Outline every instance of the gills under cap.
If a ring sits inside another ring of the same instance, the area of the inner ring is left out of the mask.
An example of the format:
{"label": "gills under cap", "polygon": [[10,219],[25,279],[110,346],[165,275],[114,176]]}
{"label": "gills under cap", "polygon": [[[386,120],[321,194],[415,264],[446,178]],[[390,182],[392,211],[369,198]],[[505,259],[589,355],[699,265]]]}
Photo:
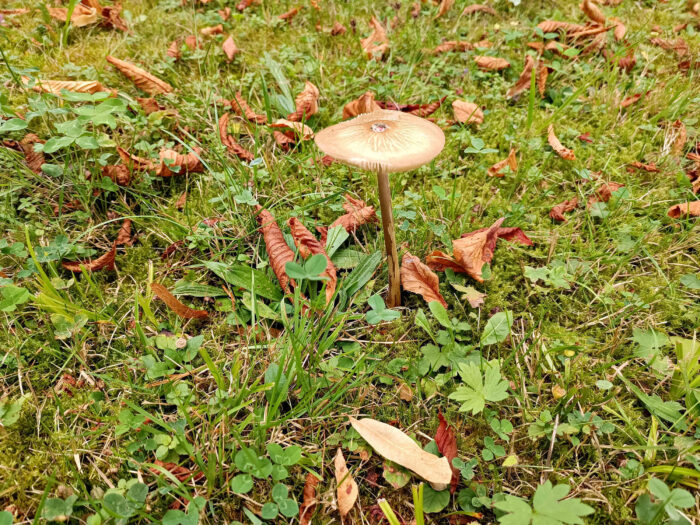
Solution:
{"label": "gills under cap", "polygon": [[367,170],[376,171],[384,167],[389,173],[412,170],[429,162],[443,150],[445,139],[444,133],[438,126],[427,120],[410,114],[392,110],[377,110],[327,128],[316,134],[315,140],[317,145],[323,152],[341,162]]}

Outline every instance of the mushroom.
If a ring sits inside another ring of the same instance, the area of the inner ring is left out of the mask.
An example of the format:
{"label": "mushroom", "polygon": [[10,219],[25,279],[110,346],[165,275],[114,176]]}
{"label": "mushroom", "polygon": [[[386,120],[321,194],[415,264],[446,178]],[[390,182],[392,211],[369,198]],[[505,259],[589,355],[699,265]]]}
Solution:
{"label": "mushroom", "polygon": [[427,163],[437,156],[444,147],[445,139],[443,131],[430,121],[410,114],[392,110],[376,110],[329,127],[316,134],[315,141],[318,147],[326,154],[343,163],[365,170],[376,172],[386,251],[389,262],[389,293],[387,303],[390,308],[401,305],[399,262],[397,252],[388,173],[412,170]]}

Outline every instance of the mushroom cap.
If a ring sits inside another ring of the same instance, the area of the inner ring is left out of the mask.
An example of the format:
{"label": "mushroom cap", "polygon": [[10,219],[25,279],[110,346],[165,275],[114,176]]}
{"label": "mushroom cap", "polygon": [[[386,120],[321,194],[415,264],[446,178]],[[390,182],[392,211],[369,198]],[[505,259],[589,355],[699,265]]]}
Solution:
{"label": "mushroom cap", "polygon": [[315,141],[317,145],[323,152],[341,162],[367,170],[377,171],[384,168],[388,173],[412,170],[430,161],[441,152],[445,143],[444,133],[438,126],[427,120],[410,114],[392,110],[376,110],[329,127],[316,134]]}

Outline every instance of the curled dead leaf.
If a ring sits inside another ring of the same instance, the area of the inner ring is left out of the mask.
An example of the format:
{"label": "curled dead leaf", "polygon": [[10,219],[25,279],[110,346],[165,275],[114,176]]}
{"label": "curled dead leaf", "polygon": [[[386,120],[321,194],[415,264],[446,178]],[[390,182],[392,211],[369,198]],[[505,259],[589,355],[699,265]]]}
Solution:
{"label": "curled dead leaf", "polygon": [[337,282],[337,278],[336,269],[330,258],[326,253],[324,245],[319,242],[316,238],[296,217],[292,217],[287,222],[291,230],[291,234],[302,258],[306,259],[312,255],[323,255],[326,259],[327,263],[327,267],[321,275],[328,278],[325,282],[326,288],[326,302],[330,303],[336,290]]}
{"label": "curled dead leaf", "polygon": [[623,40],[626,34],[626,27],[622,21],[616,18],[612,17],[611,16],[610,21],[614,22],[615,26],[613,32],[615,40],[619,42]]}
{"label": "curled dead leaf", "polygon": [[366,418],[358,420],[351,417],[350,422],[353,427],[374,450],[384,458],[410,470],[430,483],[435,490],[443,490],[450,485],[452,477],[452,471],[448,460],[445,456],[440,458],[424,450],[402,431],[392,426],[370,418]]}
{"label": "curled dead leaf", "polygon": [[122,161],[127,168],[131,172],[135,171],[154,170],[155,167],[152,161],[129,153],[128,151],[121,147],[116,147],[117,151]]}
{"label": "curled dead leaf", "polygon": [[452,465],[452,461],[458,456],[458,447],[457,442],[453,428],[447,422],[442,414],[438,411],[439,424],[435,436],[435,442],[440,453],[449,460],[449,463],[452,470],[452,476],[450,486],[450,492],[454,494],[461,478],[459,470]]}
{"label": "curled dead leaf", "polygon": [[437,54],[449,52],[457,50],[461,52],[474,49],[474,45],[469,42],[463,41],[445,41],[429,52],[432,54]]}
{"label": "curled dead leaf", "polygon": [[548,143],[557,154],[564,159],[569,160],[575,160],[575,153],[570,149],[564,147],[556,136],[554,130],[553,124],[550,124],[548,128]]}
{"label": "curled dead leaf", "polygon": [[401,286],[405,290],[421,295],[426,302],[439,301],[444,307],[448,306],[444,298],[439,290],[439,278],[428,266],[422,263],[418,257],[413,256],[410,252],[406,252],[403,256],[400,270],[401,282]]}
{"label": "curled dead leaf", "polygon": [[85,261],[62,261],[61,265],[65,269],[75,273],[82,273],[83,269],[91,272],[105,269],[111,271],[115,271],[115,260],[117,244],[115,241],[110,250],[96,259],[92,259]]}
{"label": "curled dead leaf", "polygon": [[336,20],[330,32],[331,36],[336,36],[344,34],[347,30],[345,26]]}
{"label": "curled dead leaf", "polygon": [[287,23],[291,23],[292,19],[298,14],[301,8],[299,7],[295,7],[277,17],[281,20],[285,20]]}
{"label": "curled dead leaf", "polygon": [[319,481],[318,477],[313,472],[307,472],[305,483],[302,495],[303,500],[300,506],[299,517],[300,525],[309,525],[317,504],[316,491]]}
{"label": "curled dead leaf", "polygon": [[540,29],[545,33],[550,33],[559,32],[572,33],[577,32],[583,30],[585,26],[578,24],[566,22],[550,20],[546,20],[540,23],[536,26]]}
{"label": "curled dead leaf", "polygon": [[408,113],[422,118],[426,118],[436,111],[442,104],[446,98],[446,96],[438,100],[427,104],[421,105],[414,109],[409,110]]}
{"label": "curled dead leaf", "polygon": [[549,69],[543,61],[539,61],[537,67],[537,85],[538,91],[541,97],[544,97],[546,89],[546,84],[548,77],[549,73]]}
{"label": "curled dead leaf", "polygon": [[590,196],[588,201],[587,206],[590,209],[593,204],[597,202],[608,202],[611,198],[613,193],[626,185],[615,182],[602,183],[596,190],[595,194]]}
{"label": "curled dead leaf", "polygon": [[492,15],[496,15],[496,11],[491,7],[486,5],[480,4],[473,4],[464,8],[462,15],[469,15],[475,13],[480,12]]}
{"label": "curled dead leaf", "polygon": [[222,49],[227,58],[229,62],[233,60],[236,54],[240,53],[240,49],[236,45],[232,37],[229,36],[222,45]]}
{"label": "curled dead leaf", "polygon": [[629,172],[633,172],[635,169],[645,171],[651,173],[657,173],[661,171],[654,162],[644,163],[638,161],[634,161],[630,163],[629,162],[627,170]]}
{"label": "curled dead leaf", "polygon": [[296,111],[287,116],[287,120],[297,122],[304,120],[318,112],[318,101],[320,94],[319,90],[313,83],[306,81],[305,86],[301,93],[295,98],[295,105]]}
{"label": "curled dead leaf", "polygon": [[353,232],[360,226],[367,223],[378,221],[374,206],[368,206],[364,201],[354,198],[349,195],[344,196],[345,201],[343,207],[347,213],[341,216],[332,223],[330,227],[341,226],[348,232]]}
{"label": "curled dead leaf", "polygon": [[[116,93],[116,91],[106,87],[98,81],[62,81],[50,80],[46,81],[37,79],[32,89],[37,92],[50,93],[56,95],[60,95],[62,90],[79,93],[88,93],[93,94],[99,92],[103,92]],[[28,77],[20,77],[25,86],[29,85],[31,81]]]}
{"label": "curled dead leaf", "polygon": [[131,172],[126,165],[107,165],[102,168],[101,173],[103,177],[107,177],[115,183],[120,186],[129,186],[131,182]]}
{"label": "curled dead leaf", "polygon": [[25,162],[28,168],[35,173],[41,173],[41,167],[45,162],[44,156],[43,152],[35,152],[34,145],[38,143],[42,144],[46,141],[41,140],[38,136],[32,133],[27,133],[19,143],[19,147],[25,158]]}
{"label": "curled dead leaf", "polygon": [[232,136],[228,134],[228,125],[230,114],[225,112],[220,118],[218,124],[220,137],[221,141],[230,153],[245,161],[249,162],[254,159],[254,155],[238,143]]}
{"label": "curled dead leaf", "polygon": [[[172,149],[167,149],[161,150],[159,154],[160,158],[160,163],[156,170],[156,175],[163,177],[170,177],[176,175],[181,175],[189,173],[204,172],[204,167],[201,161],[200,156],[202,149],[196,146],[191,152],[183,155]],[[178,167],[180,171],[172,171],[173,167]]]}
{"label": "curled dead leaf", "polygon": [[605,24],[606,19],[604,15],[598,6],[591,0],[583,0],[580,7],[586,16],[594,22],[601,24]]}
{"label": "curled dead leaf", "polygon": [[624,109],[634,104],[640,100],[641,99],[643,95],[639,93],[627,97],[620,102],[620,108]]}
{"label": "curled dead leaf", "polygon": [[337,491],[338,509],[342,518],[348,514],[353,507],[359,495],[359,492],[357,484],[350,473],[346,465],[345,459],[340,448],[338,447],[334,462],[335,468],[335,474],[337,485]]}
{"label": "curled dead leaf", "polygon": [[360,40],[361,46],[368,59],[381,59],[388,49],[389,47],[389,42],[384,28],[376,17],[372,17],[370,24],[372,31],[368,37]]}
{"label": "curled dead leaf", "polygon": [[677,155],[681,154],[685,146],[687,139],[687,131],[685,126],[681,120],[676,120],[672,125],[675,135],[671,149],[672,154]]}
{"label": "curled dead leaf", "polygon": [[[100,14],[96,8],[87,6],[81,3],[75,5],[69,22],[76,27],[82,27],[93,24],[98,22],[100,18]],[[60,7],[47,7],[46,9],[51,17],[62,22],[66,22],[68,15],[68,9]]]}
{"label": "curled dead leaf", "polygon": [[133,242],[131,236],[131,231],[132,223],[131,219],[125,219],[121,226],[116,239],[115,242],[116,245],[132,246]]}
{"label": "curled dead leaf", "polygon": [[253,111],[242,96],[240,92],[237,92],[234,99],[232,100],[230,104],[234,112],[238,115],[243,117],[250,122],[253,122],[257,124],[263,124],[267,123],[267,116],[262,114],[258,114]]}
{"label": "curled dead leaf", "polygon": [[312,129],[307,125],[301,122],[295,122],[285,119],[279,119],[270,125],[270,127],[275,128],[286,128],[293,131],[293,137],[298,137],[302,140],[308,140],[314,137],[314,133]]}
{"label": "curled dead leaf", "polygon": [[474,60],[478,67],[483,70],[499,71],[510,67],[510,63],[506,60],[502,58],[497,57],[485,56],[480,56],[478,55],[473,57]]}
{"label": "curled dead leaf", "polygon": [[188,319],[203,319],[209,316],[208,312],[204,310],[196,310],[188,307],[182,303],[169,292],[165,287],[158,283],[152,282],[150,287],[154,294],[159,298],[174,312],[180,317]]}
{"label": "curled dead leaf", "polygon": [[106,60],[117,68],[123,74],[131,80],[140,89],[152,95],[159,94],[169,93],[173,91],[172,86],[141,68],[129,62],[118,59],[108,54]]}
{"label": "curled dead leaf", "polygon": [[435,18],[439,18],[448,12],[454,4],[455,0],[441,0],[438,9],[438,11]]}
{"label": "curled dead leaf", "polygon": [[294,261],[294,253],[285,240],[284,236],[273,215],[258,204],[255,208],[258,212],[256,219],[261,228],[268,256],[269,262],[284,292],[290,293],[289,283],[296,288],[296,283],[287,276],[285,268],[286,263]]}
{"label": "curled dead leaf", "polygon": [[675,205],[670,207],[667,213],[668,216],[675,219],[688,216],[696,217],[700,217],[700,200],[695,200],[697,201],[688,202]]}
{"label": "curled dead leaf", "polygon": [[518,165],[517,161],[516,152],[515,148],[511,148],[508,157],[498,162],[491,166],[488,170],[488,175],[492,177],[503,177],[504,175],[502,172],[507,165],[513,172],[517,172]]}
{"label": "curled dead leaf", "polygon": [[368,91],[357,99],[346,104],[343,109],[343,119],[347,119],[353,117],[366,113],[370,113],[381,108],[375,100],[374,92]]}
{"label": "curled dead leaf", "polygon": [[455,121],[461,123],[469,124],[473,123],[478,124],[482,124],[484,120],[484,114],[480,107],[476,103],[460,100],[455,100],[452,104]]}
{"label": "curled dead leaf", "polygon": [[535,61],[530,55],[526,55],[524,68],[515,84],[507,91],[506,97],[509,99],[515,98],[530,88],[532,72],[535,65]]}
{"label": "curled dead leaf", "polygon": [[684,56],[690,53],[690,49],[688,44],[683,38],[679,38],[674,41],[666,40],[659,38],[651,38],[650,41],[651,44],[662,48],[665,50],[669,50],[673,51],[680,57]]}
{"label": "curled dead leaf", "polygon": [[573,199],[567,200],[561,203],[554,206],[550,211],[549,216],[553,219],[557,221],[563,222],[567,222],[567,220],[563,213],[568,212],[575,210],[578,205],[578,198],[574,197]]}
{"label": "curled dead leaf", "polygon": [[204,36],[211,36],[221,34],[224,32],[223,25],[219,24],[215,26],[204,27],[200,29],[200,33]]}

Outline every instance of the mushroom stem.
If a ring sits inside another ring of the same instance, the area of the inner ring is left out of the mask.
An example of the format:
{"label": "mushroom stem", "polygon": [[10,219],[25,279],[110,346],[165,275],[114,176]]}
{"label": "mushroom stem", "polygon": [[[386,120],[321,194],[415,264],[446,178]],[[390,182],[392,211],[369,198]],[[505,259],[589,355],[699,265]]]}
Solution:
{"label": "mushroom stem", "polygon": [[380,167],[377,172],[378,189],[385,245],[388,261],[389,285],[389,292],[387,300],[388,307],[391,308],[401,305],[400,284],[400,274],[399,263],[396,244],[394,223],[392,209],[391,192],[389,184],[388,172],[386,167]]}

